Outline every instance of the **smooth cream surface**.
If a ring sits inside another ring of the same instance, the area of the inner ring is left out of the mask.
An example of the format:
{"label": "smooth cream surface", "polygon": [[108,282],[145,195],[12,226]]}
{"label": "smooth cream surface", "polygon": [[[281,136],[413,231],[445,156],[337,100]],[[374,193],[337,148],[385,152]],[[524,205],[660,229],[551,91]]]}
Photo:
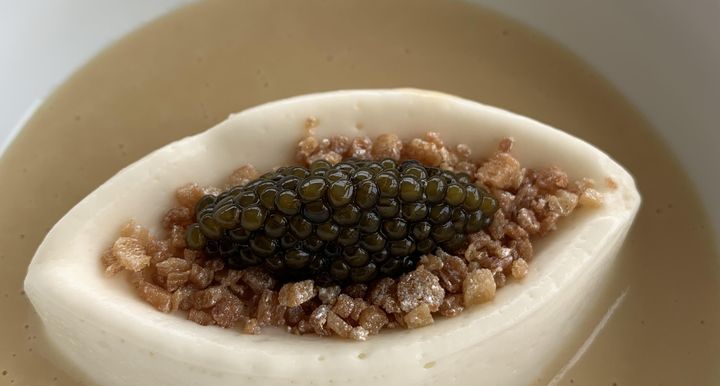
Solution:
{"label": "smooth cream surface", "polygon": [[[167,145],[124,169],[80,202],[54,227],[36,253],[25,281],[25,289],[55,345],[95,382],[108,385],[229,385],[244,381],[271,384],[303,383],[333,384],[434,384],[450,377],[462,384],[474,384],[480,375],[490,384],[509,384],[519,379],[534,380],[566,344],[565,340],[582,321],[583,310],[596,294],[641,202],[631,176],[601,151],[578,139],[530,119],[492,107],[438,93],[407,89],[344,91],[304,96],[267,104],[236,114],[207,132]],[[252,163],[261,171],[291,161],[297,141],[305,134],[305,120],[310,117],[317,118],[316,136],[377,134],[394,132],[407,140],[428,130],[439,131],[448,144],[467,143],[476,156],[489,155],[502,137],[511,136],[518,142],[512,153],[525,165],[533,168],[556,163],[575,178],[586,176],[602,182],[608,176],[619,184],[618,190],[604,189],[606,204],[597,210],[582,209],[539,245],[527,279],[503,287],[494,301],[420,330],[386,332],[360,343],[267,331],[258,336],[242,335],[236,331],[195,325],[178,315],[161,314],[140,300],[122,280],[103,277],[99,261],[100,254],[117,236],[117,229],[131,216],[144,225],[157,224],[178,186],[190,181],[215,185],[240,164]]]}

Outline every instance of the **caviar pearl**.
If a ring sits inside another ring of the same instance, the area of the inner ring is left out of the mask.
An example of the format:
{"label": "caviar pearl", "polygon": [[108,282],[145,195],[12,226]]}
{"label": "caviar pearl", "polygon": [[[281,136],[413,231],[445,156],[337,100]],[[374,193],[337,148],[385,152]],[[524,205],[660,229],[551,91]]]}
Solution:
{"label": "caviar pearl", "polygon": [[497,201],[485,191],[470,184],[468,176],[424,166],[416,161],[397,162],[389,158],[378,162],[347,160],[334,166],[323,160],[316,161],[308,168],[294,166],[281,168],[266,174],[246,185],[233,187],[217,196],[206,195],[199,200],[195,209],[197,223],[188,226],[186,237],[188,247],[225,259],[229,265],[237,269],[262,264],[282,280],[311,278],[327,283],[365,283],[378,277],[399,275],[415,268],[420,256],[441,247],[451,252],[466,245],[467,234],[476,232],[488,226],[497,206]]}

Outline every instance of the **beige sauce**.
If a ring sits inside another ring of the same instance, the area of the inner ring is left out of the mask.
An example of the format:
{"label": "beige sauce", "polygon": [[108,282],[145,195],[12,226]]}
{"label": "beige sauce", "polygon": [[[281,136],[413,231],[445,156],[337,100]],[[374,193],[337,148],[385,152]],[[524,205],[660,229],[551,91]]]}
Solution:
{"label": "beige sauce", "polygon": [[[185,8],[136,32],[109,48],[71,78],[44,104],[1,159],[0,247],[0,385],[69,385],[78,383],[46,359],[40,327],[21,286],[29,260],[48,229],[74,204],[125,165],[174,140],[204,130],[240,109],[279,98],[323,90],[409,86],[439,90],[495,105],[536,118],[578,136],[609,152],[635,175],[644,199],[642,211],[615,267],[616,273],[605,297],[574,343],[537,384],[547,383],[560,372],[560,384],[640,385],[717,384],[720,380],[720,272],[707,221],[683,170],[633,107],[588,66],[541,35],[496,14],[466,4],[434,1],[288,1],[209,1]],[[595,327],[612,308],[603,329]],[[594,341],[583,345],[595,329]],[[585,355],[574,355],[582,345]]]}

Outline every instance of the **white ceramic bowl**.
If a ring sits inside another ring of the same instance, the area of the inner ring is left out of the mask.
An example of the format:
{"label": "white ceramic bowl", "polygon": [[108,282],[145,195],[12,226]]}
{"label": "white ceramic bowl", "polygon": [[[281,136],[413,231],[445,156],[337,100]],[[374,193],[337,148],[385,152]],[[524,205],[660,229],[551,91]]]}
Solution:
{"label": "white ceramic bowl", "polygon": [[[111,386],[136,385],[189,385],[222,386],[243,383],[269,385],[289,384],[292,379],[302,384],[435,385],[448,378],[467,386],[480,377],[488,384],[507,384],[541,377],[569,343],[569,336],[582,324],[588,306],[600,297],[614,258],[639,207],[640,199],[631,176],[600,150],[568,134],[510,112],[444,94],[416,89],[343,91],[302,96],[255,107],[235,115],[206,132],[169,144],[127,167],[80,202],[49,233],[33,258],[25,284],[26,292],[45,325],[50,341],[93,381]],[[420,135],[419,128],[432,128],[450,143],[465,143],[477,154],[490,154],[502,137],[511,136],[518,141],[512,152],[527,167],[539,168],[552,163],[561,166],[574,180],[585,176],[600,181],[611,177],[619,186],[614,190],[602,186],[604,205],[596,209],[584,209],[562,223],[562,228],[537,245],[528,278],[505,286],[492,303],[472,308],[458,316],[415,331],[389,332],[358,343],[274,333],[252,336],[230,330],[200,326],[177,315],[162,314],[140,300],[128,284],[105,277],[96,261],[131,214],[140,224],[153,224],[172,202],[174,189],[187,181],[217,185],[238,165],[252,163],[261,171],[291,162],[297,142],[305,135],[304,123],[310,116],[317,119],[316,135],[323,138],[335,135],[376,137],[390,131],[407,140]]]}

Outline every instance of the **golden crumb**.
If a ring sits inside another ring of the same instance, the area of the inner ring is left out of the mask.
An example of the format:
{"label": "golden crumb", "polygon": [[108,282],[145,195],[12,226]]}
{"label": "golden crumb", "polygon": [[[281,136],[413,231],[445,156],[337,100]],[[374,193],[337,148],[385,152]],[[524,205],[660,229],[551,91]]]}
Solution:
{"label": "golden crumb", "polygon": [[[305,122],[306,137],[299,141],[296,151],[297,160],[304,166],[320,158],[334,164],[346,159],[375,160],[389,158],[397,160],[416,159],[428,165],[466,174],[470,182],[490,191],[498,200],[499,208],[487,229],[468,236],[468,245],[455,255],[439,250],[421,257],[417,268],[396,278],[383,277],[366,284],[320,286],[312,280],[281,283],[260,265],[240,270],[228,268],[222,258],[210,258],[204,252],[187,249],[185,243],[185,230],[194,220],[196,203],[205,194],[221,194],[218,188],[190,183],[176,189],[176,205],[169,205],[158,226],[162,234],[152,236],[147,228],[130,221],[121,228],[120,237],[99,257],[108,276],[125,271],[127,279],[136,289],[140,298],[163,313],[178,312],[197,324],[233,328],[245,334],[260,334],[264,328],[281,328],[294,334],[311,334],[363,341],[387,328],[419,328],[434,323],[436,316],[455,317],[474,305],[491,301],[498,290],[511,280],[521,280],[528,275],[530,262],[533,257],[533,241],[555,230],[561,219],[570,215],[579,207],[601,206],[603,197],[590,179],[572,180],[558,166],[527,170],[511,153],[514,141],[510,138],[501,139],[496,152],[483,161],[473,160],[471,149],[463,144],[451,145],[444,142],[438,133],[428,133],[418,138],[403,140],[391,133],[372,139],[366,136],[351,138],[340,136],[318,139],[313,132],[319,121],[311,116]],[[240,166],[229,177],[225,187],[244,185],[259,177],[258,171],[250,164]],[[618,186],[612,179],[605,179],[607,187]]]}
{"label": "golden crumb", "polygon": [[238,186],[242,186],[246,185],[251,181],[257,178],[258,174],[254,166],[250,165],[244,165],[232,172],[228,178],[227,185],[229,187]]}
{"label": "golden crumb", "polygon": [[511,271],[512,273],[513,278],[518,279],[522,279],[527,275],[528,271],[528,265],[526,261],[522,258],[519,258],[513,262]]}
{"label": "golden crumb", "polygon": [[408,312],[403,318],[408,328],[416,328],[423,327],[428,325],[433,324],[434,320],[431,312],[429,307],[425,302],[417,307]]}
{"label": "golden crumb", "polygon": [[592,188],[588,188],[580,195],[579,200],[579,205],[586,207],[595,208],[602,206],[603,202],[603,198],[601,193],[596,190]]}
{"label": "golden crumb", "polygon": [[304,126],[305,134],[308,136],[314,136],[314,129],[317,127],[319,120],[315,117],[312,116],[307,118],[304,122]]}
{"label": "golden crumb", "polygon": [[373,144],[372,151],[372,155],[374,159],[380,159],[389,158],[397,161],[400,159],[403,146],[401,139],[396,134],[383,134],[376,138]]}
{"label": "golden crumb", "polygon": [[304,281],[293,283],[287,283],[279,290],[279,304],[290,307],[295,307],[301,305],[315,296],[317,292],[314,286],[314,282],[311,280],[304,280]]}
{"label": "golden crumb", "polygon": [[488,269],[479,269],[468,274],[464,280],[463,285],[464,305],[469,306],[475,304],[481,304],[494,299],[496,291],[496,284],[492,272]]}
{"label": "golden crumb", "polygon": [[498,146],[498,150],[502,152],[510,152],[512,149],[514,145],[515,140],[511,137],[505,137],[500,141]]}
{"label": "golden crumb", "polygon": [[608,188],[612,190],[616,190],[618,188],[618,184],[617,183],[614,179],[610,177],[606,177],[605,179],[605,183]]}
{"label": "golden crumb", "polygon": [[112,253],[118,263],[129,271],[138,272],[149,265],[150,260],[150,256],[146,254],[145,248],[139,239],[128,237],[119,237],[112,246]]}

